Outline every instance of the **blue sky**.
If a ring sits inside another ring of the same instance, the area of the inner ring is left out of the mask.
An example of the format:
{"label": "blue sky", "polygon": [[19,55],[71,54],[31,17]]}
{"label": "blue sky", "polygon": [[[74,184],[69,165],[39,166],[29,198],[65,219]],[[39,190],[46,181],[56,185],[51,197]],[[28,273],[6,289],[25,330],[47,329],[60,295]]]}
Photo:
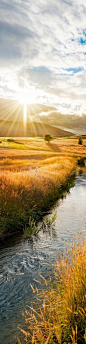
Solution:
{"label": "blue sky", "polygon": [[86,112],[86,4],[85,0],[52,0],[11,0],[0,0],[0,11],[1,15],[0,28],[0,97],[22,100],[23,94],[26,102],[36,102],[55,106],[58,112],[71,114],[76,113],[81,114]]}

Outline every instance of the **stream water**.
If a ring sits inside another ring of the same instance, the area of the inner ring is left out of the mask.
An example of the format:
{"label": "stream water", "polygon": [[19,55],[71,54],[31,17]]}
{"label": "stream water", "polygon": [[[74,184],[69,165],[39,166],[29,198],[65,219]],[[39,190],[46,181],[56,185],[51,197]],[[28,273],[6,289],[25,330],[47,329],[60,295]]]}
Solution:
{"label": "stream water", "polygon": [[54,264],[56,260],[58,250],[63,251],[64,249],[65,242],[68,242],[68,240],[73,241],[73,236],[77,233],[80,241],[83,234],[85,237],[86,225],[86,175],[76,177],[76,184],[64,198],[60,200],[51,212],[52,214],[57,210],[57,214],[54,228],[45,230],[41,230],[36,237],[32,238],[31,240],[22,238],[12,239],[8,242],[4,244],[4,246],[0,248],[0,344],[15,344],[17,341],[17,336],[21,337],[20,332],[18,328],[18,324],[22,327],[24,327],[24,319],[22,315],[22,310],[24,310],[34,297],[30,284],[38,286],[36,280],[41,280],[40,273],[46,278],[52,273],[52,269]]}

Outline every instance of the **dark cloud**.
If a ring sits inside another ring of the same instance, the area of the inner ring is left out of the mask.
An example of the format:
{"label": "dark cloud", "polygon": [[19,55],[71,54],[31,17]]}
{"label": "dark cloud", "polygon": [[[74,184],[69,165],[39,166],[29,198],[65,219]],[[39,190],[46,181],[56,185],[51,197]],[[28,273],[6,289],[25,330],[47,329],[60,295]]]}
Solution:
{"label": "dark cloud", "polygon": [[4,11],[8,11],[13,12],[15,8],[16,10],[17,8],[17,4],[13,3],[8,2],[10,1],[7,2],[3,0],[3,1],[0,0],[0,7],[1,11],[4,10]]}
{"label": "dark cloud", "polygon": [[[35,50],[32,43],[34,38],[35,39],[36,38],[36,34],[33,33],[30,28],[27,28],[21,25],[17,25],[10,23],[1,21],[0,24],[0,59],[6,60],[9,59],[9,62],[12,58],[15,62],[17,58],[18,60],[24,57],[25,56],[32,58],[32,54],[34,57],[38,53],[36,49]],[[28,45],[31,48],[29,49],[28,50]]]}
{"label": "dark cloud", "polygon": [[33,38],[35,34],[29,29],[21,25],[17,24],[16,25],[11,23],[11,24],[5,21],[6,22],[1,21],[0,24],[0,36],[2,36],[3,34],[4,38],[6,34],[7,35],[13,38],[13,36],[18,38],[16,39],[27,39],[27,37],[33,39]]}

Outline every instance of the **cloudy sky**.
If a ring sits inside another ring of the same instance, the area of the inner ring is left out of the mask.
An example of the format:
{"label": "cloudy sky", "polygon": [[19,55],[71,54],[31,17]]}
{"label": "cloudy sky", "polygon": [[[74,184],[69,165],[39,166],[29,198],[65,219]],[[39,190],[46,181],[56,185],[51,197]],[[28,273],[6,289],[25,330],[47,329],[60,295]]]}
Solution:
{"label": "cloudy sky", "polygon": [[56,106],[58,112],[65,114],[79,114],[86,113],[86,0],[32,0],[0,0],[0,49],[0,98],[4,98],[17,99],[22,102],[37,103]]}

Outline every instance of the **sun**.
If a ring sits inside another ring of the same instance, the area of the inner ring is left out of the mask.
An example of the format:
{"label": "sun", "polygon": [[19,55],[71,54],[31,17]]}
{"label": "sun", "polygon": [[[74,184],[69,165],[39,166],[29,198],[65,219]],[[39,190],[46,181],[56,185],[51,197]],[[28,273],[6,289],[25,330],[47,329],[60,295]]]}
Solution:
{"label": "sun", "polygon": [[28,122],[27,121],[27,104],[32,104],[36,103],[37,99],[37,93],[35,88],[34,87],[30,89],[29,87],[29,89],[23,88],[19,91],[18,97],[17,97],[19,102],[22,103],[23,103],[23,109],[24,119],[24,123]]}
{"label": "sun", "polygon": [[28,89],[22,88],[24,89],[21,89],[18,95],[18,99],[21,103],[26,104],[24,103],[28,104],[32,104],[36,102],[37,94],[36,90],[35,89],[35,88]]}

